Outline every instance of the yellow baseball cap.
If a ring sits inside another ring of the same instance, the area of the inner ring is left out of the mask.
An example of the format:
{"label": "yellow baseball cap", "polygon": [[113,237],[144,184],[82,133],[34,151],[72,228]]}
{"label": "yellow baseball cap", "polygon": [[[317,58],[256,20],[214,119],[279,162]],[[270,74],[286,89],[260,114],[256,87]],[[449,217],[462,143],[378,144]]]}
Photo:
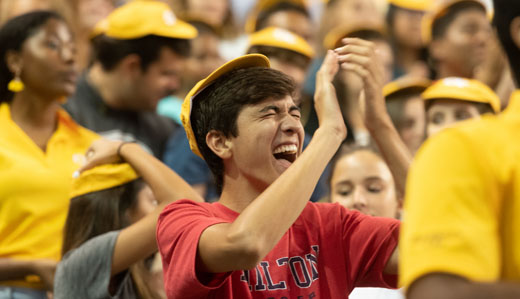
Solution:
{"label": "yellow baseball cap", "polygon": [[310,45],[303,38],[296,34],[284,29],[275,27],[269,27],[253,33],[249,37],[249,49],[253,46],[267,46],[285,49],[293,51],[301,54],[311,59],[312,59],[314,55],[314,51]]}
{"label": "yellow baseball cap", "polygon": [[422,11],[427,11],[431,6],[433,2],[433,0],[389,0],[388,2],[398,7],[411,10]]}
{"label": "yellow baseball cap", "polygon": [[325,36],[323,44],[326,49],[333,49],[342,46],[341,40],[346,37],[348,37],[357,32],[364,31],[373,31],[385,36],[387,35],[386,29],[384,24],[379,22],[367,21],[360,21],[362,22],[349,23],[338,26],[334,28]]}
{"label": "yellow baseball cap", "polygon": [[258,0],[255,6],[251,11],[251,12],[246,20],[245,25],[245,33],[253,33],[256,29],[258,17],[261,13],[280,3],[285,2],[297,5],[307,9],[307,4],[306,6],[305,0]]}
{"label": "yellow baseball cap", "polygon": [[495,93],[495,92],[486,85],[476,80],[457,77],[449,77],[437,81],[424,91],[421,96],[426,101],[437,99],[450,99],[468,101],[489,104],[495,113],[499,113],[501,108],[499,97]]}
{"label": "yellow baseball cap", "polygon": [[417,77],[413,77],[407,76],[402,78],[395,80],[387,84],[383,88],[383,94],[385,98],[394,94],[401,91],[408,89],[415,89],[420,90],[421,93],[423,91],[431,85],[431,80],[425,78]]}
{"label": "yellow baseball cap", "polygon": [[200,92],[210,85],[213,82],[220,77],[234,70],[255,67],[270,67],[270,62],[266,56],[259,54],[248,54],[227,62],[214,71],[207,77],[196,84],[185,97],[181,110],[181,120],[187,136],[192,151],[201,158],[204,158],[200,152],[191,123],[191,117],[192,103]]}
{"label": "yellow baseball cap", "polygon": [[122,163],[118,164],[104,164],[82,172],[79,177],[73,179],[70,197],[73,198],[78,196],[111,188],[123,185],[136,179],[139,177],[130,165],[126,163]]}
{"label": "yellow baseball cap", "polygon": [[187,23],[182,21],[177,18],[169,6],[163,2],[151,0],[134,0],[123,5],[115,9],[106,19],[99,22],[96,26],[91,36],[98,35],[102,33],[109,37],[120,39],[134,39],[143,37],[149,35],[155,35],[169,38],[184,39],[191,39],[197,37],[197,32],[196,28]]}
{"label": "yellow baseball cap", "polygon": [[465,2],[468,3],[474,3],[479,5],[487,12],[487,7],[482,1],[478,0],[440,0],[434,2],[429,11],[423,18],[421,22],[421,26],[422,36],[424,44],[427,44],[431,42],[433,37],[432,36],[433,26],[436,20],[442,17],[456,4]]}

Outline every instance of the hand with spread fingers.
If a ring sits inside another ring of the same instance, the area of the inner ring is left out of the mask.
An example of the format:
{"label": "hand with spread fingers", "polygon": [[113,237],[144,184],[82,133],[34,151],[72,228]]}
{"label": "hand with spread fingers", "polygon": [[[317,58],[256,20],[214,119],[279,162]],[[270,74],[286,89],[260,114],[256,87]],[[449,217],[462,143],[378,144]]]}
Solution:
{"label": "hand with spread fingers", "polygon": [[339,56],[333,51],[329,50],[317,74],[316,79],[315,107],[321,128],[323,125],[324,127],[329,126],[334,130],[338,132],[343,139],[346,137],[347,131],[339,105],[335,89],[332,82],[339,69]]}

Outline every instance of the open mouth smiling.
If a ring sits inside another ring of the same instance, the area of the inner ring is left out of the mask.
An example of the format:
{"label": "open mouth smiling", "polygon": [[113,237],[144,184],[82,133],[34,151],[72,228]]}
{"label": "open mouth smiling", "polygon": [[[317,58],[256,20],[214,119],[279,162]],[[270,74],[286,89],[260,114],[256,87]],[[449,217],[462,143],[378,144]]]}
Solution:
{"label": "open mouth smiling", "polygon": [[294,144],[290,144],[286,145],[281,145],[276,148],[273,152],[273,156],[278,160],[282,159],[292,163],[296,160],[298,149],[296,145]]}

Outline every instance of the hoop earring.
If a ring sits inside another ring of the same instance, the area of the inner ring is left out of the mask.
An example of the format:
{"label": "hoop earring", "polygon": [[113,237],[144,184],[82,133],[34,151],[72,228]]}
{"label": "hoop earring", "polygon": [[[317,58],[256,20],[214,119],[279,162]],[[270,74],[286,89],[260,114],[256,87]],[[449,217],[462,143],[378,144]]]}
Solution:
{"label": "hoop earring", "polygon": [[16,71],[15,76],[8,84],[7,89],[15,93],[22,92],[20,91],[24,90],[24,84],[21,80],[20,75],[20,71]]}

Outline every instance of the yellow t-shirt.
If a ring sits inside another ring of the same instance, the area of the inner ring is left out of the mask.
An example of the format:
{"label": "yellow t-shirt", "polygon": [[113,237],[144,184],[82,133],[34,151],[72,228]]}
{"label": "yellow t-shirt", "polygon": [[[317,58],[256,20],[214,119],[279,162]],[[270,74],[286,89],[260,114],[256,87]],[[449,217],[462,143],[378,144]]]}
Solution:
{"label": "yellow t-shirt", "polygon": [[482,282],[509,281],[520,282],[520,89],[513,94],[508,109],[500,116],[487,116],[480,120],[470,121],[451,129],[446,130],[426,142],[419,152],[410,170],[408,178],[400,245],[400,285],[407,287],[420,277],[433,272],[441,272],[461,276],[470,280]]}
{"label": "yellow t-shirt", "polygon": [[[45,153],[11,120],[9,104],[4,103],[0,105],[0,258],[37,259],[41,258],[59,260],[62,245],[63,229],[68,209],[70,188],[73,172],[78,169],[83,160],[84,153],[98,135],[76,124],[64,110],[58,111],[58,125],[56,130],[49,140]],[[40,288],[39,282],[15,281],[2,281],[2,285],[20,286]]]}

